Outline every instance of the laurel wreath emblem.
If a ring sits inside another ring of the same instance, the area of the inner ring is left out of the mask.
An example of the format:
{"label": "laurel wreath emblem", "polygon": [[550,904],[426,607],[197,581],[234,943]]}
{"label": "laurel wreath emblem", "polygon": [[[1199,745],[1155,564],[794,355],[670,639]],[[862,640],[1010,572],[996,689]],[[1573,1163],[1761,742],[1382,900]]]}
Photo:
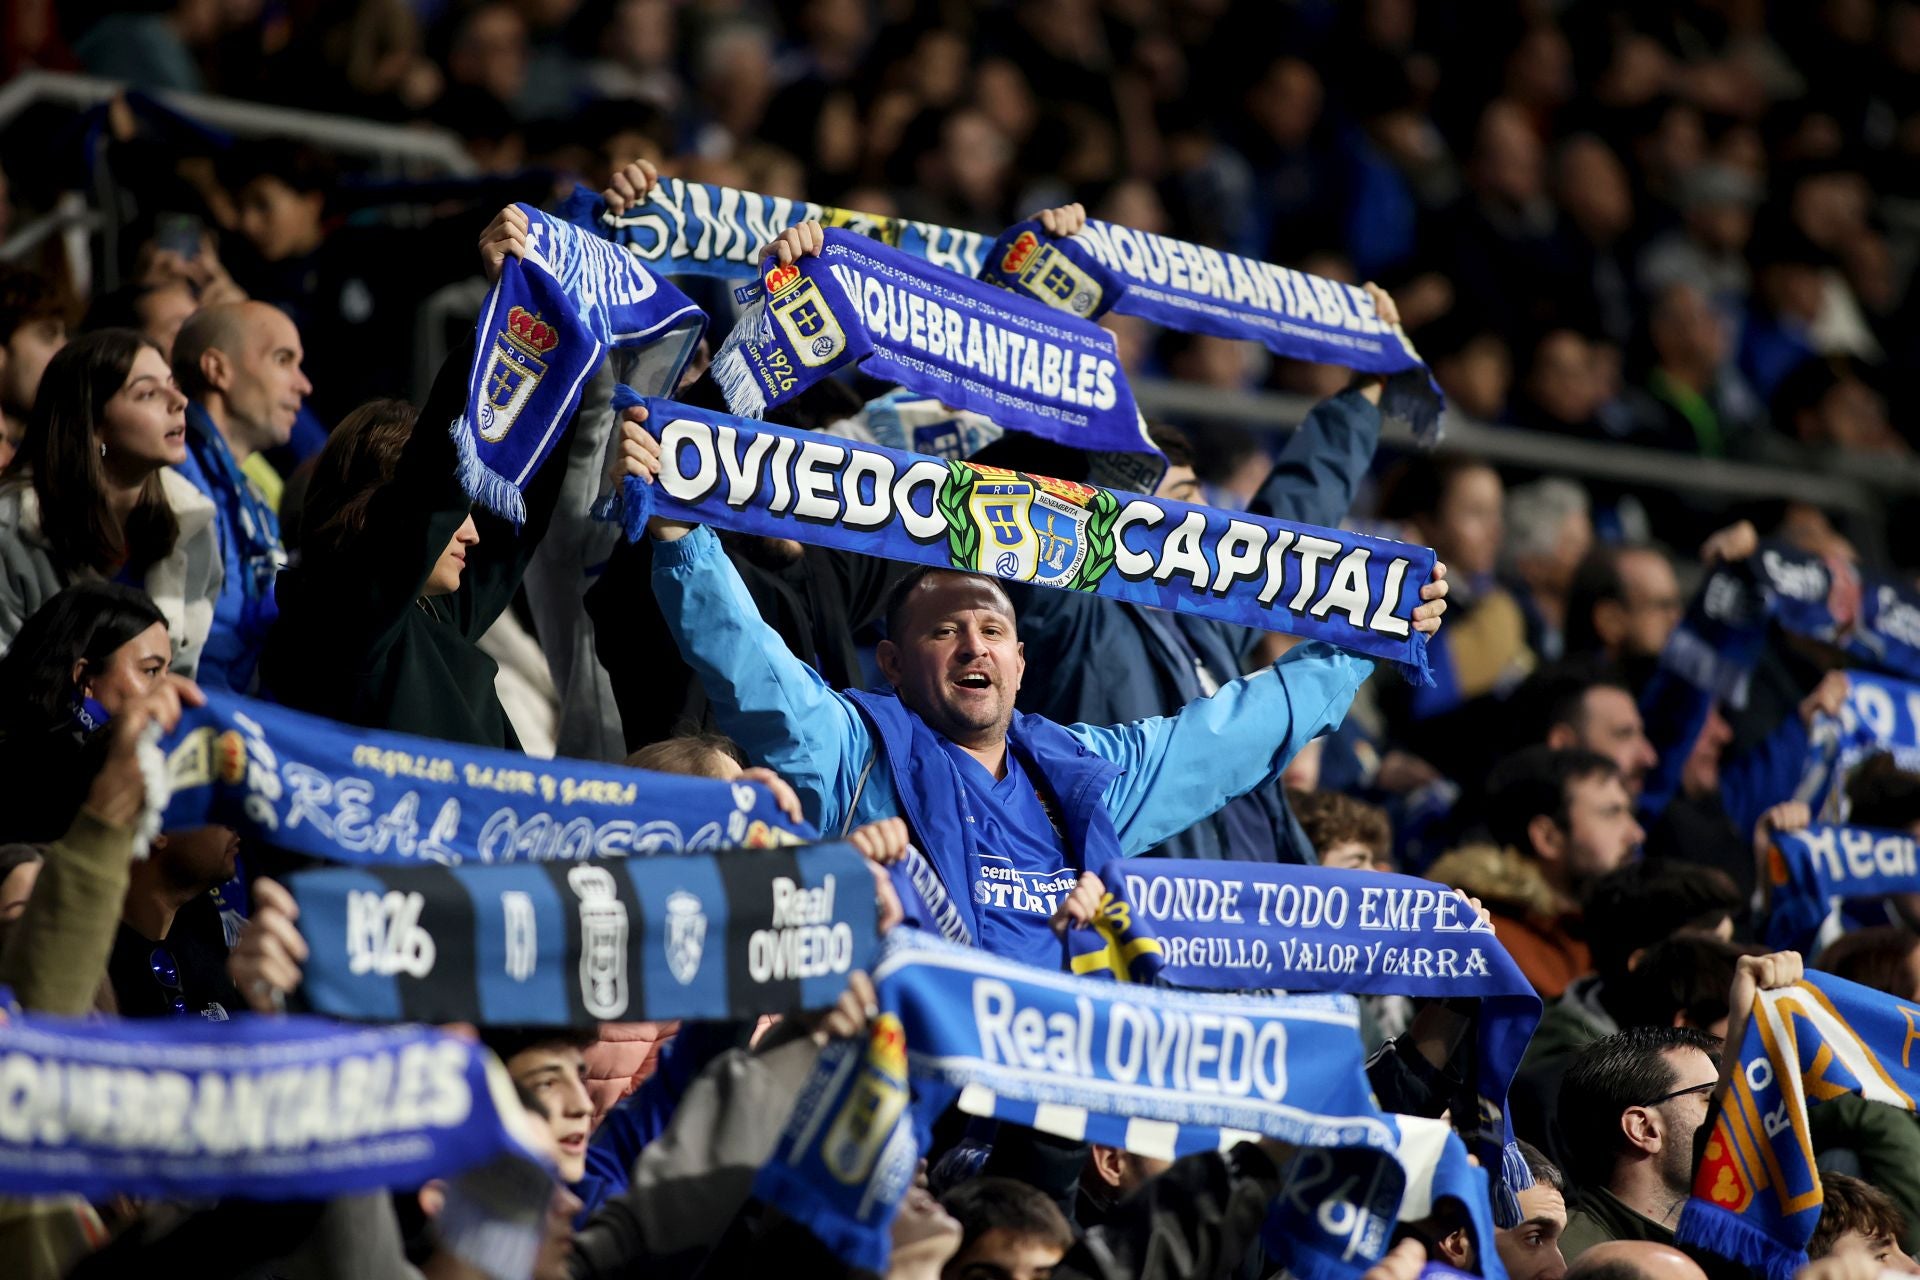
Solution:
{"label": "laurel wreath emblem", "polygon": [[1118,501],[1110,491],[1099,488],[1089,504],[1090,515],[1086,528],[1087,554],[1067,589],[1092,593],[1115,562],[1115,543],[1114,528],[1120,509]]}
{"label": "laurel wreath emblem", "polygon": [[980,531],[971,518],[967,505],[974,478],[973,469],[957,461],[948,461],[948,478],[943,481],[936,499],[936,507],[947,524],[950,559],[954,567],[970,571],[977,569]]}

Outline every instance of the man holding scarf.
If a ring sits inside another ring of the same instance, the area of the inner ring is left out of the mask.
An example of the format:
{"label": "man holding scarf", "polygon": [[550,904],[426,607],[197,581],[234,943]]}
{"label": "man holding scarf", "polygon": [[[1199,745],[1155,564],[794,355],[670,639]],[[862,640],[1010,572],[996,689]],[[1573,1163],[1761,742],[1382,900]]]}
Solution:
{"label": "man holding scarf", "polygon": [[[1371,663],[1321,643],[1299,645],[1272,666],[1191,702],[1177,714],[1109,728],[1058,725],[1013,709],[1026,667],[1012,606],[995,578],[935,568],[908,574],[890,594],[878,660],[893,695],[834,692],[768,629],[711,530],[655,516],[654,590],[681,652],[705,683],[720,728],[794,783],[814,824],[829,832],[886,816],[904,816],[976,946],[1049,969],[1061,965],[1062,953],[1048,926],[1056,916],[1084,922],[1100,898],[1099,870],[1113,859],[1143,852],[1273,778],[1305,743],[1340,721]],[[1413,616],[1415,629],[1431,636],[1445,609],[1444,569],[1437,568]],[[817,223],[784,231],[768,251],[784,265],[823,243]],[[658,476],[658,441],[628,438],[621,443],[625,469]]]}

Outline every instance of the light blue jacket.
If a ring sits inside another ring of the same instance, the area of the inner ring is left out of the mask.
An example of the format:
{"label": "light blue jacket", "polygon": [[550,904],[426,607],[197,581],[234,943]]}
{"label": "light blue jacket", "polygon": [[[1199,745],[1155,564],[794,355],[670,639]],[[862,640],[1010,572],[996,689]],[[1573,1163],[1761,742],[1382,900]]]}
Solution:
{"label": "light blue jacket", "polygon": [[[763,621],[714,533],[703,526],[676,542],[655,544],[653,577],[656,598],[683,656],[705,684],[718,727],[735,739],[751,759],[779,771],[798,791],[808,819],[827,835],[901,812],[889,769],[876,766],[860,784],[875,751],[874,733],[859,710],[787,649],[776,632]],[[1145,852],[1262,783],[1272,782],[1306,742],[1342,722],[1357,688],[1373,670],[1370,661],[1315,641],[1299,645],[1268,668],[1228,683],[1212,696],[1196,699],[1176,714],[1109,727],[1067,725],[1067,733],[1120,770],[1101,797],[1126,857]],[[1046,679],[1046,672],[1028,671],[1028,679]]]}

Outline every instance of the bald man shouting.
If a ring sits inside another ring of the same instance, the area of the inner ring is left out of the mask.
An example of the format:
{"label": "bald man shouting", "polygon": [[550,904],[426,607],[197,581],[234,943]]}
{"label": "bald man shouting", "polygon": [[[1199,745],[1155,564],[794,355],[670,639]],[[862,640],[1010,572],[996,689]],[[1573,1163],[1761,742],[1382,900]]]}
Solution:
{"label": "bald man shouting", "polygon": [[261,302],[241,302],[201,308],[186,321],[175,340],[172,363],[175,380],[190,402],[187,410],[189,458],[179,469],[215,504],[225,576],[198,678],[204,686],[251,693],[259,652],[276,612],[272,583],[285,558],[277,517],[278,479],[260,454],[288,441],[303,401],[313,390],[301,368],[304,354],[298,330],[284,312]]}

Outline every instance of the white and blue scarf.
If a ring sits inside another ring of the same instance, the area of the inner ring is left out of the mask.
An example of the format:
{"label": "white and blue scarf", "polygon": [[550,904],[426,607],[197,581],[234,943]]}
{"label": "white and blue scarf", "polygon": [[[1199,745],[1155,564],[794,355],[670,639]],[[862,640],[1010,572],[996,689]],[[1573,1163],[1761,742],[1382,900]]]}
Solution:
{"label": "white and blue scarf", "polygon": [[1809,1263],[1805,1249],[1820,1219],[1824,1195],[1809,1128],[1809,1107],[1849,1093],[1911,1112],[1920,1093],[1920,1066],[1912,1057],[1920,1011],[1898,998],[1811,970],[1801,982],[1789,987],[1758,992],[1748,1024],[1734,1032],[1740,1037],[1736,1070],[1718,1087],[1714,1124],[1699,1154],[1691,1198],[1685,1203],[1676,1232],[1679,1243],[1705,1248],[1773,1280],[1790,1280]]}
{"label": "white and blue scarf", "polygon": [[1854,670],[1848,673],[1848,693],[1838,718],[1817,714],[1809,733],[1808,762],[1795,797],[1809,804],[1816,818],[1831,822],[1844,822],[1849,814],[1845,782],[1855,768],[1867,758],[1885,752],[1905,771],[1920,772],[1920,684]]}
{"label": "white and blue scarf", "polygon": [[962,275],[977,276],[985,262],[990,236],[891,216],[871,214],[668,177],[660,179],[647,200],[616,216],[592,190],[578,186],[558,215],[610,238],[654,271],[666,275],[696,275],[737,281],[757,275],[759,251],[782,231],[809,220],[853,232]]}
{"label": "white and blue scarf", "polygon": [[1766,938],[1769,949],[1811,952],[1818,946],[1825,924],[1844,900],[1882,898],[1890,894],[1920,892],[1920,859],[1914,838],[1907,833],[1819,823],[1799,831],[1773,833],[1766,878],[1769,908]]}
{"label": "white and blue scarf", "polygon": [[983,278],[1085,319],[1096,319],[1110,309],[1172,329],[1261,343],[1276,355],[1388,376],[1381,409],[1387,417],[1405,419],[1423,444],[1437,441],[1444,397],[1401,327],[1380,321],[1368,293],[1357,287],[1165,236],[1093,220],[1072,237],[1057,240],[1031,219],[1007,229],[989,251]]}
{"label": "white and blue scarf", "polygon": [[1398,1141],[1393,1125],[1374,1106],[1362,1069],[1356,1006],[1345,997],[1241,998],[1119,987],[1032,968],[903,929],[888,936],[874,973],[881,1009],[868,1042],[835,1045],[823,1057],[754,1189],[756,1195],[796,1218],[850,1265],[884,1272],[890,1223],[927,1142],[932,1120],[955,1100],[962,1110],[1169,1159],[1266,1135],[1304,1147],[1363,1147],[1390,1154]]}
{"label": "white and blue scarf", "polygon": [[1454,890],[1415,877],[1331,868],[1135,858],[1112,864],[1101,873],[1107,889],[1093,928],[1070,933],[1071,971],[1201,990],[1323,992],[1479,999],[1469,1096],[1454,1102],[1453,1115],[1471,1135],[1475,1153],[1495,1177],[1495,1205],[1502,1222],[1520,1221],[1516,1194],[1534,1181],[1515,1144],[1507,1111],[1507,1091],[1542,1012],[1541,1000],[1492,931]]}
{"label": "white and blue scarf", "polygon": [[991,279],[1088,319],[1112,308],[1178,330],[1260,342],[1277,355],[1389,375],[1382,411],[1408,421],[1422,440],[1435,438],[1443,405],[1441,394],[1401,330],[1380,324],[1364,291],[1297,271],[1096,220],[1074,238],[1054,242],[1033,221],[1015,225],[996,242],[970,231],[667,178],[641,203],[615,216],[593,192],[577,188],[561,216],[605,234],[658,272],[744,280],[758,275],[760,250],[781,231],[810,219],[857,234],[948,271]]}
{"label": "white and blue scarf", "polygon": [[[827,231],[822,252],[789,265],[765,264],[762,297],[744,313],[714,361],[713,372],[734,412],[756,418],[848,365],[954,408],[979,413],[1003,429],[1016,429],[1090,452],[1143,454],[1158,459],[1127,384],[1112,335],[1085,321],[938,267],[845,231]],[[1149,488],[1165,465],[1158,462],[1145,470]]]}
{"label": "white and blue scarf", "polygon": [[800,843],[812,837],[811,829],[786,819],[764,786],[677,776],[576,760],[538,760],[513,752],[354,727],[237,695],[209,693],[205,708],[187,708],[175,730],[160,742],[155,771],[167,780],[161,830],[221,823],[255,842],[332,861],[374,865],[540,862]]}
{"label": "white and blue scarf", "polygon": [[424,1027],[348,1028],[317,1018],[242,1018],[213,1025],[197,1018],[98,1022],[13,1015],[0,1031],[0,1193],[24,1198],[70,1192],[98,1201],[117,1195],[205,1200],[230,1195],[262,1200],[313,1200],[369,1191],[408,1188],[501,1159],[537,1164],[521,1106],[505,1070],[488,1051],[466,1040]]}
{"label": "white and blue scarf", "polygon": [[973,571],[1317,639],[1396,664],[1414,682],[1428,679],[1426,641],[1410,621],[1435,562],[1432,550],[1378,537],[1277,521],[962,462],[948,462],[657,400],[648,402],[648,428],[660,438],[662,467],[656,486],[629,480],[623,488],[631,537],[637,497],[680,519],[919,564]]}
{"label": "white and blue scarf", "polygon": [[341,867],[295,873],[287,879],[311,952],[299,993],[319,1012],[347,1018],[511,1025],[590,1025],[603,1020],[738,1019],[832,1005],[853,970],[868,968],[877,939],[873,875],[851,845],[829,844],[794,850],[731,850],[721,856],[695,854],[520,866]]}
{"label": "white and blue scarf", "polygon": [[583,388],[607,348],[647,348],[630,377],[652,390],[671,391],[707,324],[706,315],[680,291],[601,238],[521,204],[529,224],[525,257],[508,257],[477,318],[466,410],[450,427],[459,450],[462,487],[483,506],[518,523],[525,519],[523,490],[550,453],[576,410]]}

